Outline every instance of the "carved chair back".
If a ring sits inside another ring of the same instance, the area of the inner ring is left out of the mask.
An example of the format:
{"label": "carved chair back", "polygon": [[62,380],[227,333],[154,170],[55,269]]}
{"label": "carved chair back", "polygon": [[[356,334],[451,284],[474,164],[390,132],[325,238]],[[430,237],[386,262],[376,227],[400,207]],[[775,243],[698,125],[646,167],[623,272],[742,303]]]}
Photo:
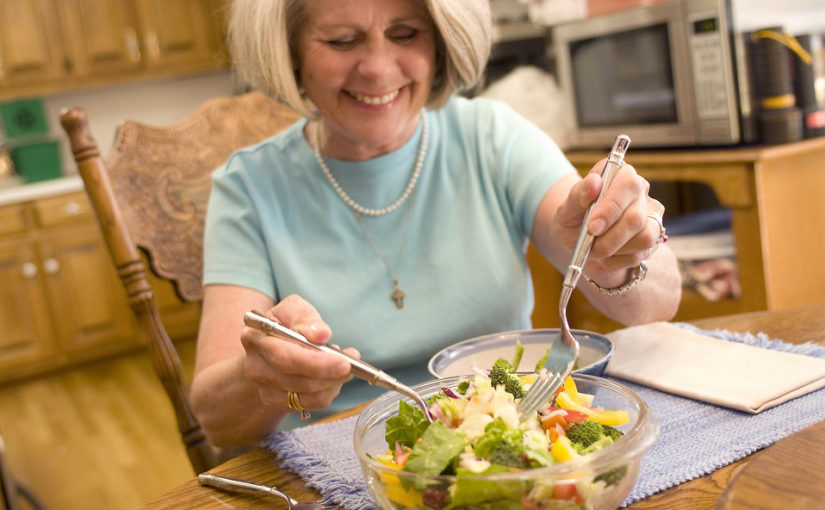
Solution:
{"label": "carved chair back", "polygon": [[253,92],[239,96],[210,99],[186,119],[167,126],[152,126],[127,120],[119,127],[112,152],[104,159],[89,129],[87,115],[80,107],[61,114],[61,123],[68,136],[76,163],[132,309],[144,333],[152,363],[174,408],[180,433],[195,473],[207,471],[221,460],[220,452],[209,443],[189,405],[188,390],[178,354],[161,321],[154,292],[148,279],[142,251],[153,273],[161,279],[171,281],[179,298],[188,303],[202,300],[202,240],[206,207],[211,184],[211,172],[224,163],[233,151],[262,140],[280,131],[298,119],[298,114],[259,93]]}

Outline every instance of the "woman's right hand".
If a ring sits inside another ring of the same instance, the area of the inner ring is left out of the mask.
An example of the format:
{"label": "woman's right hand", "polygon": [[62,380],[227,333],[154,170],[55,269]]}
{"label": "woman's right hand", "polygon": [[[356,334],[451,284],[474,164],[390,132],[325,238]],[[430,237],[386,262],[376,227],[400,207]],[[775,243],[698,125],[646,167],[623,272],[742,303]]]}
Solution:
{"label": "woman's right hand", "polygon": [[[343,384],[352,378],[350,364],[345,360],[326,353],[313,350],[279,339],[273,338],[251,327],[244,327],[240,338],[246,353],[244,364],[244,375],[256,385],[260,400],[264,405],[281,408],[290,412],[288,392],[296,393],[301,405],[307,409],[318,409],[327,407],[338,394]],[[312,343],[324,344],[331,338],[332,332],[328,325],[323,321],[315,307],[298,295],[289,295],[263,314],[269,318],[303,335]],[[353,348],[348,348],[343,351],[359,359],[360,354]]]}
{"label": "woman's right hand", "polygon": [[[323,343],[329,341],[333,333],[312,305],[299,296],[289,296],[276,305],[268,296],[250,288],[228,285],[205,286],[196,362],[189,396],[195,413],[208,437],[215,445],[226,446],[255,444],[276,429],[287,414],[295,411],[289,405],[289,392],[295,392],[302,408],[311,410],[327,407],[339,392],[343,383],[351,379],[349,363],[338,357],[268,336],[258,331],[244,326],[243,316],[249,310],[266,311],[265,315],[306,336],[313,343]],[[361,357],[355,349],[345,349],[353,357]]]}

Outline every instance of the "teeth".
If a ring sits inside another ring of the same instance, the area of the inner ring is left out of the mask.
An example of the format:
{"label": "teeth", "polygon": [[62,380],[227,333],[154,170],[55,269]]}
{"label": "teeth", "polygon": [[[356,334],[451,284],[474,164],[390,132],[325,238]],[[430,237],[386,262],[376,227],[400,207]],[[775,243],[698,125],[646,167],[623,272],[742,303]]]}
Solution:
{"label": "teeth", "polygon": [[399,93],[399,89],[381,96],[367,96],[359,94],[354,93],[350,94],[356,99],[361,102],[371,105],[379,105],[388,103],[395,99]]}

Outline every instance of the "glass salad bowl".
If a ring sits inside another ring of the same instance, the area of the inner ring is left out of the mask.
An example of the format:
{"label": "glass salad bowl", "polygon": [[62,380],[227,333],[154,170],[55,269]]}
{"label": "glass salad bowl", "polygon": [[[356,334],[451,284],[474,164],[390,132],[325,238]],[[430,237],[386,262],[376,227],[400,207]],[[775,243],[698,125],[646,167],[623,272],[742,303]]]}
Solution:
{"label": "glass salad bowl", "polygon": [[[540,467],[504,471],[491,469],[479,473],[447,469],[459,474],[430,474],[406,471],[385,460],[390,449],[385,438],[388,420],[399,414],[399,400],[414,405],[410,400],[395,392],[385,393],[368,405],[360,414],[355,427],[354,444],[367,484],[380,507],[385,510],[422,509],[468,510],[485,509],[526,510],[581,508],[598,510],[618,508],[628,495],[637,478],[643,454],[655,443],[658,435],[658,424],[651,410],[639,396],[625,386],[598,376],[573,373],[572,378],[579,393],[593,396],[592,405],[627,412],[628,422],[615,427],[623,434],[618,439],[595,451]],[[455,392],[461,382],[474,379],[466,375],[432,380],[413,386],[426,400],[445,388]],[[390,422],[390,429],[397,427],[397,423]]]}

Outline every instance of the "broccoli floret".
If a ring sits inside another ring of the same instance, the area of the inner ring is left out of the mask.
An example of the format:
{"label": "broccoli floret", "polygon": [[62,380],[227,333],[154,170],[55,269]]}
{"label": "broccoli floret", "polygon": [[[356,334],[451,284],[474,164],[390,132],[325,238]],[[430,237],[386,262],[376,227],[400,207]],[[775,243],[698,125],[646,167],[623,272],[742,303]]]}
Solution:
{"label": "broccoli floret", "polygon": [[588,420],[583,422],[572,424],[567,431],[567,437],[572,442],[586,448],[600,439],[604,435],[601,424],[597,422]]}
{"label": "broccoli floret", "polygon": [[622,466],[605,473],[601,474],[595,477],[594,481],[604,481],[608,486],[617,484],[627,473],[627,466]]}
{"label": "broccoli floret", "polygon": [[529,467],[529,463],[522,454],[521,448],[508,441],[501,441],[494,447],[489,456],[489,461],[493,464],[497,464],[510,467],[525,469]]}
{"label": "broccoli floret", "polygon": [[587,448],[603,438],[610,438],[613,442],[621,437],[621,432],[613,427],[603,425],[595,421],[589,420],[572,424],[567,431],[567,437],[581,449]]}
{"label": "broccoli floret", "polygon": [[503,359],[498,359],[489,372],[490,383],[494,388],[504,384],[505,391],[511,394],[517,399],[524,397],[526,391],[520,378],[510,373],[510,363]]}
{"label": "broccoli floret", "polygon": [[614,441],[618,440],[623,434],[617,429],[613,427],[606,425],[602,425],[604,433]]}
{"label": "broccoli floret", "polygon": [[572,424],[567,431],[567,436],[579,452],[581,454],[589,453],[607,445],[620,438],[622,434],[619,430],[609,426],[603,425],[595,421],[589,420]]}

